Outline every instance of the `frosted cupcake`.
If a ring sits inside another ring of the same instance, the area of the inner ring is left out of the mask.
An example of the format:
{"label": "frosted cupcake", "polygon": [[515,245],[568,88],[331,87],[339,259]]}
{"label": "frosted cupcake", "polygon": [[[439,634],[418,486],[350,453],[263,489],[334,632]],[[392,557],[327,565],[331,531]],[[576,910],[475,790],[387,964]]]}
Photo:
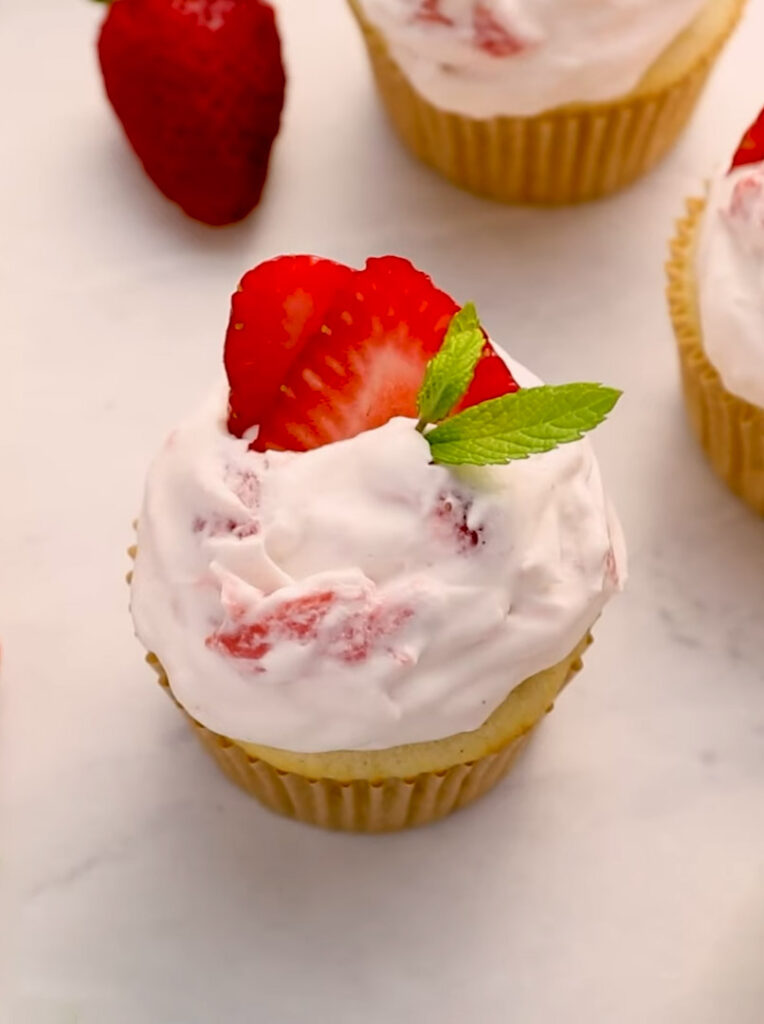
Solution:
{"label": "frosted cupcake", "polygon": [[764,515],[764,111],[745,135],[728,172],[716,177],[709,186],[707,198],[689,200],[686,217],[679,222],[668,266],[668,298],[678,346],[685,399],[691,423],[714,469],[730,488],[758,512]]}
{"label": "frosted cupcake", "polygon": [[137,633],[168,690],[224,772],[269,807],[312,824],[363,831],[394,830],[438,819],[493,787],[579,665],[593,624],[624,577],[621,532],[606,500],[593,450],[581,434],[605,417],[619,393],[592,383],[547,387],[491,346],[470,303],[462,310],[425,275],[398,257],[371,258],[360,272],[314,256],[295,256],[268,261],[246,274],[233,298],[225,351],[228,386],[217,388],[199,411],[169,436],[150,470],[139,524],[131,603]]}
{"label": "frosted cupcake", "polygon": [[593,199],[623,187],[650,169],[669,150],[689,118],[715,59],[740,16],[744,0],[492,0],[348,0],[361,26],[383,103],[401,137],[418,157],[461,187],[504,202],[554,204]]}

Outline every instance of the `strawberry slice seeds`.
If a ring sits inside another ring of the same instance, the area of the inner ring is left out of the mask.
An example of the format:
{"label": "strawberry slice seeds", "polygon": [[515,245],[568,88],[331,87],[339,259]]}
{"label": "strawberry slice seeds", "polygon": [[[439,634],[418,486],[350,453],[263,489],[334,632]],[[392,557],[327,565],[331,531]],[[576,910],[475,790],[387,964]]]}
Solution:
{"label": "strawberry slice seeds", "polygon": [[352,275],[351,269],[331,261],[305,255],[279,257],[260,264],[245,275],[232,298],[231,311],[225,344],[224,361],[230,384],[229,430],[239,437],[250,427],[261,422],[271,409],[288,372],[308,339],[319,329],[327,309],[337,291]]}
{"label": "strawberry slice seeds", "polygon": [[[233,300],[224,356],[230,385],[229,430],[239,436],[256,424],[259,428],[253,448],[303,451],[348,438],[380,426],[397,416],[417,418],[416,402],[427,364],[441,346],[449,324],[459,306],[407,260],[392,255],[369,259],[361,271],[309,256],[287,256],[263,264],[246,274]],[[506,365],[487,341],[473,380],[456,411],[518,389]]]}

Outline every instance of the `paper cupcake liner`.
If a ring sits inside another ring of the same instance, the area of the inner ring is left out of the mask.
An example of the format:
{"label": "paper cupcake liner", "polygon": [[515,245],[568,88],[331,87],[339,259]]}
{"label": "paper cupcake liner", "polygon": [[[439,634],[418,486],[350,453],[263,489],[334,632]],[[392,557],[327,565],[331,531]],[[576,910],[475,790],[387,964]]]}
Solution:
{"label": "paper cupcake liner", "polygon": [[[261,758],[251,756],[233,741],[208,729],[195,720],[175,701],[200,741],[228,778],[273,811],[309,824],[331,829],[373,833],[398,830],[433,822],[472,802],[490,790],[504,775],[530,735],[531,729],[510,738],[501,746],[485,756],[435,772],[424,772],[410,778],[388,777],[373,781],[363,780],[344,782],[329,778],[310,778],[293,772],[280,770]],[[588,635],[558,667],[560,671],[560,690],[582,667],[580,653],[592,640]],[[146,659],[157,672],[161,686],[175,700],[162,665],[152,653]]]}
{"label": "paper cupcake liner", "polygon": [[670,312],[678,347],[681,375],[685,402],[691,424],[713,468],[730,489],[760,514],[764,516],[764,410],[729,392],[703,349],[698,311],[693,258],[696,235],[705,205],[703,199],[688,200],[686,217],[678,222],[676,235],[670,245],[670,257],[667,267],[668,283],[667,292]]}
{"label": "paper cupcake liner", "polygon": [[728,24],[710,42],[695,63],[662,88],[642,94],[636,91],[619,101],[562,108],[531,117],[502,117],[480,120],[440,110],[417,93],[393,59],[380,33],[366,20],[357,0],[348,0],[364,36],[377,86],[391,121],[408,147],[422,160],[457,185],[472,192],[503,202],[548,205],[572,203],[603,197],[633,182],[654,166],[670,149],[689,120],[715,59],[742,12],[744,0],[732,6]]}

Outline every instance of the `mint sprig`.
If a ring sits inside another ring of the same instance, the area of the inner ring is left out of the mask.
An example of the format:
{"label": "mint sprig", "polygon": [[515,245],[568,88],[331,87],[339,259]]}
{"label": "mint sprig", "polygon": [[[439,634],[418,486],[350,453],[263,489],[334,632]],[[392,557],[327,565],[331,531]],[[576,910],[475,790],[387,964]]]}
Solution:
{"label": "mint sprig", "polygon": [[[577,383],[527,388],[489,400],[445,419],[468,389],[485,342],[474,305],[469,303],[452,318],[440,352],[427,365],[424,381],[418,397],[419,429],[429,443],[433,462],[445,465],[478,465],[501,464],[551,450],[562,444],[576,441],[603,421],[619,399],[621,391],[595,383]],[[427,425],[434,422],[440,424],[426,431]]]}
{"label": "mint sprig", "polygon": [[551,450],[562,444],[579,440],[583,434],[597,426],[613,408],[620,396],[620,391],[594,383],[574,383],[557,386],[543,386],[520,390],[467,409],[425,434],[431,449],[433,461],[442,464],[460,464],[483,465],[504,463]]}
{"label": "mint sprig", "polygon": [[451,320],[440,350],[427,365],[423,384],[418,395],[417,404],[419,420],[416,428],[422,432],[429,423],[437,423],[447,416],[463,396],[469,387],[486,340],[480,325],[475,305],[469,301]]}

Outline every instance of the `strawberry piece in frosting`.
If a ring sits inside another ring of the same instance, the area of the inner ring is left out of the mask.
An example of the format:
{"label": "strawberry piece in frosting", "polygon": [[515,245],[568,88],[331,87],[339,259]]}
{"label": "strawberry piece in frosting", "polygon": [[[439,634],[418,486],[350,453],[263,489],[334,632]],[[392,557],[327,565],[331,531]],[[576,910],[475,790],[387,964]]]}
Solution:
{"label": "strawberry piece in frosting", "polygon": [[[247,623],[232,624],[229,628],[217,631],[206,639],[207,646],[214,650],[238,658],[256,660],[263,658],[272,648],[274,642],[292,640],[302,644],[316,638],[318,629],[329,610],[336,603],[336,595],[330,591],[321,591],[281,602],[274,610]],[[234,619],[246,613],[246,608],[240,607],[235,611]]]}
{"label": "strawberry piece in frosting", "polygon": [[219,538],[230,536],[240,539],[254,536],[260,532],[260,525],[254,518],[244,522],[239,522],[229,517],[223,517],[216,515],[211,515],[207,517],[195,516],[192,522],[192,533],[197,534],[203,534],[208,537]]}
{"label": "strawberry piece in frosting", "polygon": [[244,602],[226,599],[227,621],[205,639],[206,646],[223,655],[254,662],[262,660],[277,644],[291,642],[301,645],[313,644],[318,655],[349,663],[360,662],[381,646],[388,653],[396,653],[382,642],[396,633],[413,614],[412,608],[392,602],[386,604],[369,588],[358,587],[353,594],[324,589],[290,598],[268,601],[268,610],[260,612]]}
{"label": "strawberry piece in frosting", "polygon": [[760,174],[747,174],[737,181],[730,198],[729,213],[732,218],[747,224],[753,223],[764,228],[764,180]]}
{"label": "strawberry piece in frosting", "polygon": [[495,57],[504,57],[516,55],[527,48],[526,43],[508,30],[494,15],[488,4],[479,2],[474,5],[473,16],[474,41],[476,46],[485,53]]}
{"label": "strawberry piece in frosting", "polygon": [[441,0],[421,0],[419,5],[413,16],[413,21],[425,22],[453,26],[453,20],[445,15],[441,9]]}
{"label": "strawberry piece in frosting", "polygon": [[483,526],[474,527],[468,520],[472,502],[463,500],[453,493],[440,494],[431,519],[435,534],[450,545],[454,545],[459,552],[463,554],[470,552],[483,543]]}
{"label": "strawberry piece in frosting", "polygon": [[225,480],[226,486],[237,496],[242,503],[251,513],[255,513],[258,509],[260,498],[260,482],[256,474],[249,468],[230,465],[226,468]]}
{"label": "strawberry piece in frosting", "polygon": [[[385,640],[398,631],[413,615],[413,609],[403,606],[377,604],[350,611],[336,628],[330,632],[323,646],[327,656],[336,658],[348,663],[362,662]],[[387,646],[388,653],[396,654],[397,660],[405,660]]]}

